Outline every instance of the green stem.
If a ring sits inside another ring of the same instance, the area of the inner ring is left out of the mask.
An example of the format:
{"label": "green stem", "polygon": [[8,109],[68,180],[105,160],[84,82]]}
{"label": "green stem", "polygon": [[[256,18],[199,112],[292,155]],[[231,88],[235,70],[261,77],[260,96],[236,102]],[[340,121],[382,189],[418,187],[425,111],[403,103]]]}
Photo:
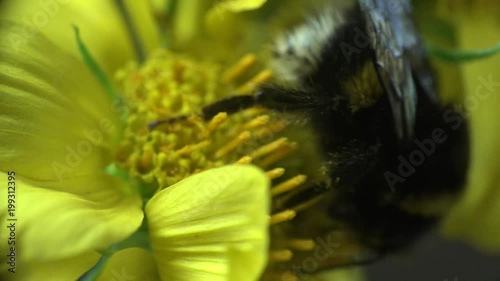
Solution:
{"label": "green stem", "polygon": [[77,280],[78,281],[92,281],[96,280],[96,279],[102,271],[102,270],[111,256],[112,255],[103,255],[99,260],[93,267]]}
{"label": "green stem", "polygon": [[148,236],[147,223],[145,218],[142,224],[138,230],[124,240],[116,243],[112,245],[108,248],[99,252],[103,255],[98,262],[90,269],[79,278],[78,277],[78,281],[94,281],[101,273],[109,259],[117,252],[125,249],[132,248],[142,248],[147,250],[152,251]]}

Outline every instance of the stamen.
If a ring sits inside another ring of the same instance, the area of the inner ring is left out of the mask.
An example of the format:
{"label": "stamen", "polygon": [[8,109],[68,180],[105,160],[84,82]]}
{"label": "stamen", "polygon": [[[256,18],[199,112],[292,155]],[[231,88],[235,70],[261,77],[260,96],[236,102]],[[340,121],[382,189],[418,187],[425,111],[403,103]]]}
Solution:
{"label": "stamen", "polygon": [[244,131],[235,138],[225,145],[218,150],[215,155],[216,158],[219,158],[227,154],[235,149],[250,139],[251,135],[252,134],[248,131]]}
{"label": "stamen", "polygon": [[147,146],[146,146],[139,160],[139,167],[138,167],[141,172],[144,172],[149,171],[152,166],[152,160],[154,152],[154,149],[152,148],[153,147],[149,145]]}
{"label": "stamen", "polygon": [[211,142],[207,140],[208,141],[203,141],[199,143],[192,145],[187,145],[176,151],[176,154],[179,156],[185,156],[193,153],[194,151],[207,146],[210,145]]}
{"label": "stamen", "polygon": [[254,118],[258,116],[259,115],[266,114],[266,112],[267,110],[261,107],[255,107],[251,108],[248,108],[241,114],[247,118]]}
{"label": "stamen", "polygon": [[251,120],[247,123],[242,126],[243,129],[248,130],[252,130],[261,127],[269,122],[270,117],[268,116],[270,115],[261,115]]}
{"label": "stamen", "polygon": [[269,81],[272,77],[272,72],[268,70],[264,70],[260,72],[249,81],[243,85],[239,87],[236,91],[237,94],[248,94],[252,92],[257,88],[264,83]]}
{"label": "stamen", "polygon": [[264,127],[257,131],[255,133],[256,138],[265,138],[269,136],[271,136],[280,132],[287,127],[287,123],[281,120],[272,123],[268,126]]}
{"label": "stamen", "polygon": [[293,252],[287,249],[283,250],[271,250],[268,256],[270,261],[276,261],[280,262],[289,261],[291,260],[293,256]]}
{"label": "stamen", "polygon": [[230,83],[237,79],[239,77],[244,73],[248,71],[256,62],[256,58],[255,55],[251,54],[247,54],[234,65],[223,74],[221,80],[222,83]]}
{"label": "stamen", "polygon": [[294,210],[297,212],[307,209],[314,205],[322,199],[323,199],[324,195],[322,194],[320,195],[319,195],[292,208]]}
{"label": "stamen", "polygon": [[207,130],[210,132],[214,131],[217,128],[226,121],[228,117],[227,113],[223,112],[221,112],[214,116],[210,121],[207,127]]}
{"label": "stamen", "polygon": [[290,239],[285,242],[285,245],[290,248],[294,250],[303,251],[307,251],[312,250],[315,248],[316,244],[313,239]]}
{"label": "stamen", "polygon": [[299,280],[297,276],[298,275],[296,275],[290,271],[285,271],[287,272],[266,272],[264,276],[263,275],[263,280],[269,281],[274,280],[280,280],[293,281],[297,281]]}
{"label": "stamen", "polygon": [[292,210],[286,210],[279,213],[274,214],[270,217],[269,222],[270,226],[271,225],[279,224],[279,223],[292,220],[296,215],[296,211]]}
{"label": "stamen", "polygon": [[[211,168],[232,163],[237,164],[253,164],[265,170],[270,180],[280,179],[278,184],[271,188],[272,210],[276,210],[268,219],[273,241],[280,240],[279,246],[269,252],[269,261],[283,263],[274,268],[271,263],[264,278],[274,273],[279,281],[285,276],[290,280],[299,279],[291,272],[285,271],[280,273],[294,257],[294,251],[309,251],[314,249],[314,241],[310,239],[290,239],[290,228],[295,226],[293,221],[298,212],[310,207],[322,198],[315,193],[305,198],[299,196],[292,199],[291,194],[301,194],[296,192],[307,179],[305,175],[291,175],[281,180],[285,173],[285,168],[273,166],[296,149],[298,145],[279,134],[291,123],[267,109],[260,107],[254,107],[229,115],[221,111],[208,121],[196,113],[203,112],[203,107],[234,94],[233,88],[238,88],[242,91],[251,91],[271,78],[270,71],[264,70],[241,85],[237,85],[236,81],[251,76],[247,73],[256,62],[255,56],[251,54],[244,57],[221,76],[219,66],[208,62],[198,62],[171,52],[165,51],[154,57],[143,66],[136,66],[119,74],[131,114],[127,122],[127,127],[118,152],[117,167],[121,167],[132,176],[149,183],[157,184],[157,192],[187,177]],[[289,205],[281,204],[284,199]],[[153,129],[162,124],[157,130],[147,130]]]}
{"label": "stamen", "polygon": [[262,146],[257,149],[250,154],[251,157],[255,159],[267,154],[268,154],[276,150],[286,144],[288,140],[287,138],[281,138],[268,144]]}
{"label": "stamen", "polygon": [[244,156],[235,162],[233,163],[236,164],[247,164],[251,163],[253,159],[251,158],[253,157],[248,156]]}
{"label": "stamen", "polygon": [[267,157],[260,162],[260,165],[265,168],[269,167],[271,165],[287,156],[297,148],[297,147],[296,143],[286,143],[288,144],[278,149],[272,154]]}
{"label": "stamen", "polygon": [[267,176],[272,180],[280,177],[285,173],[285,169],[283,168],[276,168],[267,172]]}
{"label": "stamen", "polygon": [[304,175],[298,175],[276,186],[271,189],[271,195],[274,196],[284,193],[296,188],[306,181],[307,177]]}

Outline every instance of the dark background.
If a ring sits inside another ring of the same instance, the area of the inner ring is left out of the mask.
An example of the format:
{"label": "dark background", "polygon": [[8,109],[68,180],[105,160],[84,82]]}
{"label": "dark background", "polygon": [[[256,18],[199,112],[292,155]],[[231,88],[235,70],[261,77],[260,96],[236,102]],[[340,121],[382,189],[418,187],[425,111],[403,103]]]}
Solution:
{"label": "dark background", "polygon": [[500,281],[500,255],[496,256],[483,254],[471,247],[462,243],[450,241],[442,238],[435,231],[424,237],[416,244],[414,249],[406,253],[391,257],[371,265],[367,267],[367,281]]}

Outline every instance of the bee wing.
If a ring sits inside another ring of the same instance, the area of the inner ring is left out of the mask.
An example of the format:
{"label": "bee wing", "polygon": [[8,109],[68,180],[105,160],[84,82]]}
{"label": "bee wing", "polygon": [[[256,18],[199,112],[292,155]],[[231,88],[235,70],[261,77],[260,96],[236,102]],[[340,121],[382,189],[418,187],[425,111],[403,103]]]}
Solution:
{"label": "bee wing", "polygon": [[376,67],[379,78],[388,95],[391,104],[397,136],[401,142],[409,142],[413,137],[413,133],[416,116],[417,95],[416,88],[412,75],[412,65],[413,57],[418,58],[417,54],[413,55],[415,51],[420,49],[420,41],[416,32],[415,25],[411,17],[411,7],[409,1],[359,0],[360,8],[365,17],[366,23],[366,29],[374,54]]}

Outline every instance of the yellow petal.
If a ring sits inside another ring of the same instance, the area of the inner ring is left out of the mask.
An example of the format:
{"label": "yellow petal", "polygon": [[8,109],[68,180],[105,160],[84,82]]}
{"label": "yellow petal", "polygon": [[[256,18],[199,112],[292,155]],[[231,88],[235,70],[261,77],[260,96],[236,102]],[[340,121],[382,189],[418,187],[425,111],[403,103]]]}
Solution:
{"label": "yellow petal", "polygon": [[[462,69],[465,80],[465,106],[470,114],[471,155],[467,186],[464,196],[457,206],[453,209],[443,226],[444,233],[450,237],[457,238],[469,241],[485,251],[500,253],[500,163],[497,158],[500,153],[500,101],[500,77],[498,73],[500,62],[500,54],[490,58],[463,65]],[[486,11],[471,14],[464,12],[463,17],[456,21],[461,48],[469,50],[491,47],[500,42],[500,26],[497,16]]]}
{"label": "yellow petal", "polygon": [[3,263],[0,267],[0,280],[13,281],[27,281],[40,280],[61,281],[76,280],[97,263],[101,255],[96,252],[90,252],[66,259],[51,261],[31,261],[17,260],[15,264],[15,273],[10,272],[11,265],[7,263]]}
{"label": "yellow petal", "polygon": [[233,47],[236,45],[245,45],[242,39],[248,35],[241,32],[243,29],[254,26],[246,25],[246,18],[238,13],[260,8],[267,0],[233,0],[213,1],[183,0],[178,3],[173,24],[174,43],[176,48],[207,56],[207,50],[212,58],[219,59],[219,53],[223,53],[222,59],[230,60],[241,55],[238,51],[235,55]]}
{"label": "yellow petal", "polygon": [[259,8],[267,2],[267,0],[227,0],[223,1],[218,1],[218,2],[212,9],[216,11],[222,12],[224,10],[232,12],[240,12],[244,11],[257,9]]}
{"label": "yellow petal", "polygon": [[[7,237],[14,234],[16,247],[19,259],[34,261],[52,260],[71,257],[90,251],[106,248],[111,244],[122,240],[134,232],[141,224],[143,217],[140,198],[135,194],[126,194],[124,191],[126,187],[124,183],[111,176],[103,174],[97,174],[90,176],[69,179],[52,183],[53,189],[44,188],[34,186],[32,181],[22,179],[18,176],[10,177],[4,173],[0,173],[0,216],[2,231],[0,237],[1,241],[7,241]],[[2,254],[7,251],[7,243],[0,244]],[[67,189],[69,192],[61,192]]]}
{"label": "yellow petal", "polygon": [[[79,26],[82,37],[91,52],[110,76],[128,60],[135,58],[131,42],[123,21],[114,2],[107,0],[88,0],[84,1],[52,0],[41,1],[35,0],[20,0],[18,1],[3,1],[0,11],[0,19],[7,19],[25,24],[26,26],[21,32],[15,34],[16,44],[31,40],[35,31],[41,32],[66,51],[79,58],[79,56],[74,37],[72,25]],[[147,1],[126,0],[127,4],[146,50],[151,50],[159,45],[158,33]],[[9,37],[2,37],[9,41]]]}
{"label": "yellow petal", "polygon": [[268,247],[268,229],[267,220],[269,208],[268,179],[262,171],[252,166],[226,166],[197,174],[163,190],[152,198],[146,206],[146,213],[150,230],[150,237],[162,280],[177,280],[181,281],[194,280],[230,280],[253,281],[258,279],[266,263]]}
{"label": "yellow petal", "polygon": [[147,280],[149,281],[160,280],[153,255],[145,249],[137,248],[129,248],[115,253],[107,262],[102,272],[97,279],[97,281],[107,281],[114,280],[118,281],[135,280]]}
{"label": "yellow petal", "polygon": [[206,11],[211,3],[209,1],[189,0],[177,1],[172,25],[173,25],[172,33],[173,33],[175,47],[190,48],[193,40],[198,36],[202,30],[202,26],[201,26],[203,15]]}
{"label": "yellow petal", "polygon": [[9,40],[22,33],[24,26],[0,20],[0,37],[6,39],[0,41],[0,154],[0,171],[15,170],[18,174],[35,179],[47,180],[87,174],[100,170],[112,160],[117,136],[122,121],[118,117],[115,105],[87,68],[78,60],[58,48],[39,33],[33,34],[30,40],[18,45],[14,44]]}

